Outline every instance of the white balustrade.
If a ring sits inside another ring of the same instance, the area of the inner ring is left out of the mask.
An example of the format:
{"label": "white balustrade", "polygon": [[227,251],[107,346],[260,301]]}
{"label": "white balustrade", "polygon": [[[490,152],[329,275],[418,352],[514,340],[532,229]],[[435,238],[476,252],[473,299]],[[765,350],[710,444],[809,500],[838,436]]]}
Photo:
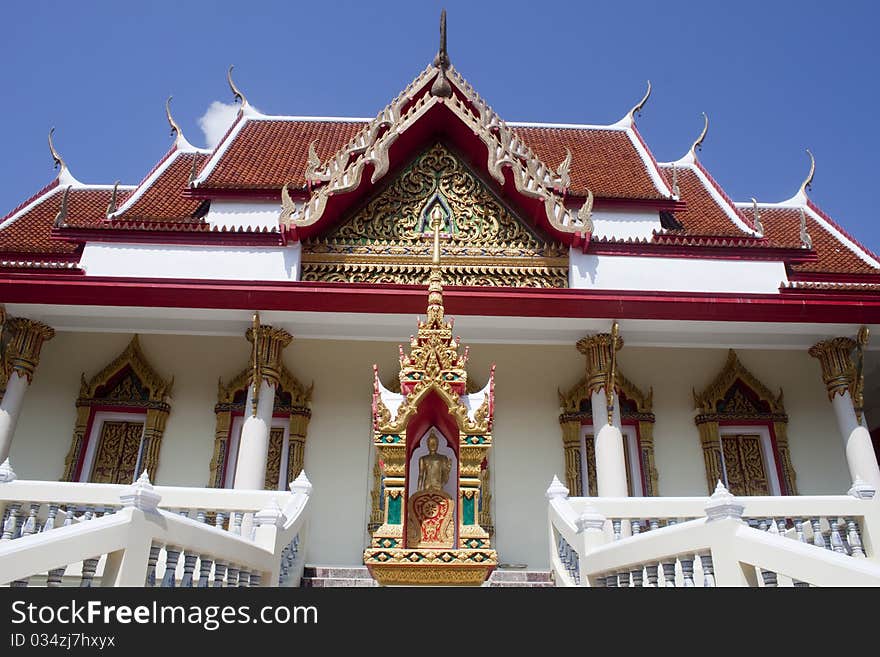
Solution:
{"label": "white balustrade", "polygon": [[152,486],[144,474],[133,486],[17,480],[14,475],[0,480],[0,585],[156,586],[207,587],[213,581],[214,586],[299,586],[303,564],[301,542],[305,531],[311,486],[303,473],[291,485],[291,492],[188,488]]}
{"label": "white balustrade", "polygon": [[556,478],[548,491],[551,550],[551,566],[558,586],[642,587],[785,586],[880,586],[880,555],[875,548],[880,540],[880,500],[863,484],[852,488],[848,495],[733,498],[720,484],[711,498],[568,498],[568,492]]}

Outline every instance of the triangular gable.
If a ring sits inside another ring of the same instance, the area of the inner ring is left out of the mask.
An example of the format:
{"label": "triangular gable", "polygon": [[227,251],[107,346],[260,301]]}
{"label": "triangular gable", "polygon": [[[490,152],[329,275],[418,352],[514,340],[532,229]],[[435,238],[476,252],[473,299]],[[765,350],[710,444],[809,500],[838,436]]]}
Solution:
{"label": "triangular gable", "polygon": [[[311,197],[301,206],[293,202],[286,187],[282,190],[283,208],[280,221],[303,239],[316,235],[318,222],[335,223],[343,213],[369,194],[370,190],[402,159],[407,160],[440,134],[461,151],[469,151],[472,161],[483,160],[487,177],[494,179],[506,197],[523,210],[530,222],[551,234],[556,240],[569,243],[587,239],[592,229],[590,214],[593,198],[591,192],[580,211],[565,206],[565,198],[570,182],[571,157],[567,157],[555,170],[543,162],[452,67],[442,69],[432,65],[426,69],[372,121],[366,124],[348,143],[324,163],[312,151],[306,177],[313,190]],[[452,90],[448,95],[435,93],[434,82],[447,79]]]}
{"label": "triangular gable", "polygon": [[320,237],[303,242],[302,280],[311,281],[425,284],[429,275],[431,248],[428,214],[437,205],[443,217],[443,236],[442,249],[445,281],[454,285],[487,285],[529,287],[566,287],[568,280],[568,248],[555,243],[517,217],[463,161],[453,150],[441,143],[436,143],[420,154],[398,175],[379,190],[359,209]]}

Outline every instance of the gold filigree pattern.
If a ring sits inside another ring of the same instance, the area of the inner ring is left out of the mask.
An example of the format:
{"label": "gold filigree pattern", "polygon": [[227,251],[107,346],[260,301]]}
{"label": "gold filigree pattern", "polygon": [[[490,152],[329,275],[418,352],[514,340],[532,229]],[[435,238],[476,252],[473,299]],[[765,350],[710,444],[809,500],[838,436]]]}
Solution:
{"label": "gold filigree pattern", "polygon": [[96,483],[123,484],[131,484],[136,478],[135,471],[142,433],[144,428],[144,422],[108,422],[103,423],[93,466],[89,481]]}
{"label": "gold filigree pattern", "polygon": [[446,283],[456,285],[543,287],[566,287],[568,282],[568,250],[560,244],[548,244],[518,218],[445,146],[436,144],[421,155],[394,181],[345,222],[320,240],[304,242],[302,260],[302,281],[424,284],[428,281],[430,245],[427,239],[430,229],[423,210],[434,202],[442,203],[445,215],[443,256]]}
{"label": "gold filigree pattern", "polygon": [[83,457],[87,437],[86,432],[95,408],[110,402],[113,406],[130,408],[134,411],[144,411],[146,415],[143,433],[143,448],[142,469],[146,470],[151,480],[155,482],[160,448],[169,411],[170,392],[173,385],[173,378],[169,381],[162,378],[147,360],[141,348],[138,336],[134,335],[127,348],[91,379],[87,381],[83,372],[81,376],[80,394],[76,402],[77,416],[70,448],[66,457],[62,481],[72,481],[78,465]]}
{"label": "gold filigree pattern", "polygon": [[723,370],[701,394],[693,393],[697,413],[695,421],[698,428],[704,456],[708,490],[712,492],[719,480],[724,480],[724,466],[723,449],[731,449],[723,445],[719,427],[758,421],[765,424],[774,435],[776,451],[774,455],[782,471],[782,494],[797,495],[796,474],[791,462],[787,433],[788,417],[784,409],[782,389],[776,396],[740,362],[735,351],[730,349]]}
{"label": "gold filigree pattern", "polygon": [[4,323],[4,327],[10,329],[10,338],[4,353],[4,361],[7,365],[9,374],[16,372],[27,378],[29,385],[32,381],[34,372],[39,362],[41,348],[44,342],[53,338],[56,331],[47,325],[34,320],[16,317],[10,318]]}
{"label": "gold filigree pattern", "polygon": [[770,495],[770,490],[762,452],[760,435],[725,435],[721,439],[727,485],[728,490],[734,495]]}

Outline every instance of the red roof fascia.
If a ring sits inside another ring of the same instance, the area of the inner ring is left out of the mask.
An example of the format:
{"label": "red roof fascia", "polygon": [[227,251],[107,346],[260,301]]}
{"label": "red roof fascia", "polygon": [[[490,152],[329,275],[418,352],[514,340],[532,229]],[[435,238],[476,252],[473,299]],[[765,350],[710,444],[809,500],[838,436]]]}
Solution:
{"label": "red roof fascia", "polygon": [[822,272],[792,270],[788,272],[789,281],[806,282],[858,283],[880,283],[880,272],[874,274],[862,273],[844,273]]}
{"label": "red roof fascia", "polygon": [[586,247],[584,253],[595,255],[712,259],[760,261],[777,261],[791,263],[814,262],[819,259],[815,251],[767,246],[761,244],[720,246],[704,245],[689,245],[655,242],[617,241],[604,240],[593,237]]}
{"label": "red roof fascia", "polygon": [[[469,315],[723,321],[839,323],[880,323],[880,294],[867,292],[794,291],[783,294],[742,294],[519,288],[450,287],[443,290],[447,314]],[[9,303],[244,309],[327,312],[400,313],[424,313],[427,291],[422,286],[295,282],[278,282],[113,278],[101,277],[28,275],[0,272],[0,297]]]}
{"label": "red roof fascia", "polygon": [[96,242],[119,243],[174,244],[193,244],[211,246],[283,246],[287,244],[284,234],[278,231],[228,230],[212,229],[205,224],[188,225],[180,224],[166,227],[158,224],[126,226],[75,228],[53,228],[51,234],[53,238],[75,243]]}

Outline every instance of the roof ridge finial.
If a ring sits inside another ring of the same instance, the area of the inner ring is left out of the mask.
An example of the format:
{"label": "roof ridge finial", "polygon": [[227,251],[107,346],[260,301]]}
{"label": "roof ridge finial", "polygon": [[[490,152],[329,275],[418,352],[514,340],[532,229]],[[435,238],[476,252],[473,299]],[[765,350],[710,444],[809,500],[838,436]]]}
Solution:
{"label": "roof ridge finial", "polygon": [[170,108],[170,103],[173,97],[170,94],[165,103],[166,117],[168,122],[171,130],[170,133],[173,136],[178,137],[182,137],[182,132],[179,126],[174,119],[171,113]]}
{"label": "roof ridge finial", "polygon": [[444,7],[441,12],[440,23],[440,42],[438,52],[434,59],[433,64],[439,71],[438,75],[430,90],[431,95],[438,97],[447,98],[452,96],[452,88],[446,76],[446,72],[450,65],[450,61],[447,49],[447,32],[446,11]]}
{"label": "roof ridge finial", "polygon": [[641,112],[652,92],[652,86],[650,80],[647,80],[647,87],[646,92],[643,97],[630,111],[627,116],[628,116],[630,125],[634,124],[636,113],[641,117]]}
{"label": "roof ridge finial", "polygon": [[800,214],[800,223],[799,236],[801,243],[801,247],[809,250],[812,249],[812,240],[807,228],[806,215],[803,207],[799,208]]}
{"label": "roof ridge finial", "polygon": [[758,209],[758,202],[755,197],[751,197],[752,205],[753,217],[753,221],[756,231],[762,235],[764,234],[764,229],[763,225],[761,221],[761,216]]}
{"label": "roof ridge finial", "polygon": [[105,215],[109,218],[117,209],[117,200],[118,188],[120,184],[120,180],[117,180],[114,185],[112,192],[111,199],[106,210]]}
{"label": "roof ridge finial", "polygon": [[67,170],[67,165],[56,149],[53,142],[53,136],[55,128],[51,126],[48,136],[48,141],[50,152],[54,162],[54,167],[60,169],[59,176],[60,178],[61,173]]}
{"label": "roof ridge finial", "polygon": [[230,65],[227,74],[227,81],[233,94],[235,99],[241,101],[241,108],[243,109],[248,106],[248,102],[245,96],[235,84],[232,78],[232,72],[234,68],[234,65]]}
{"label": "roof ridge finial", "polygon": [[689,150],[689,154],[695,162],[696,160],[696,150],[702,150],[702,145],[708,131],[709,121],[707,114],[702,111],[702,115],[704,119],[704,126],[699,136],[693,143]]}
{"label": "roof ridge finial", "polygon": [[54,228],[60,228],[66,226],[66,224],[68,213],[68,202],[70,190],[74,186],[69,184],[65,189],[62,196],[60,209],[56,214],[54,221]]}
{"label": "roof ridge finial", "polygon": [[810,158],[810,169],[808,174],[801,186],[799,192],[804,198],[805,201],[807,197],[806,191],[812,189],[812,183],[815,172],[815,158],[808,147],[806,151]]}

